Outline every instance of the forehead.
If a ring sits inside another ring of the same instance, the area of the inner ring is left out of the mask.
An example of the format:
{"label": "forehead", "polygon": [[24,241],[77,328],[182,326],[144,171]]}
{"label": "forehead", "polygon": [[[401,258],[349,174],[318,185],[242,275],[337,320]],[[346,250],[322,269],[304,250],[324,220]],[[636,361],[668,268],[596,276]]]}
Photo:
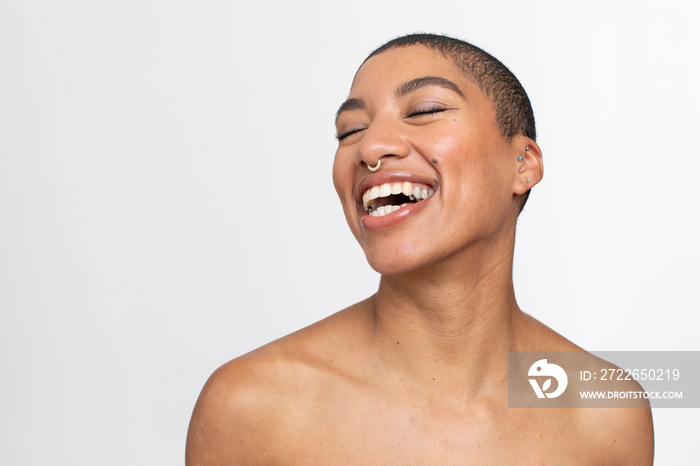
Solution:
{"label": "forehead", "polygon": [[413,45],[389,49],[371,57],[364,62],[357,72],[352,84],[352,88],[363,86],[370,80],[376,85],[378,81],[384,81],[378,78],[385,78],[389,79],[412,74],[419,75],[437,75],[464,76],[450,59],[438,52],[422,45]]}
{"label": "forehead", "polygon": [[389,49],[367,59],[357,72],[353,81],[349,97],[367,98],[373,95],[380,95],[394,92],[400,85],[415,79],[431,76],[443,78],[455,83],[468,100],[476,100],[484,102],[490,107],[490,101],[481,90],[453,61],[438,51],[422,45],[413,45]]}

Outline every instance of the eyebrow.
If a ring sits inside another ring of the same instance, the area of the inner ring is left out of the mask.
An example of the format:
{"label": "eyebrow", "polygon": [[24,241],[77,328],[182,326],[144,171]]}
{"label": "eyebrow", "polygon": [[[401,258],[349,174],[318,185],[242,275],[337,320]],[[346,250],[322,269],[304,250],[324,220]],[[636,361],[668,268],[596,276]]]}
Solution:
{"label": "eyebrow", "polygon": [[359,98],[350,98],[341,104],[339,108],[336,113],[336,119],[335,117],[336,123],[339,116],[342,112],[356,110],[364,110],[367,108],[366,104],[363,99]]}
{"label": "eyebrow", "polygon": [[[427,76],[414,79],[399,85],[395,91],[395,96],[399,98],[416,91],[421,88],[428,86],[439,86],[454,92],[463,98],[465,98],[464,94],[455,83],[445,78],[434,76]],[[350,98],[341,104],[336,113],[336,123],[341,113],[354,110],[366,110],[367,106],[364,100],[360,98]]]}
{"label": "eyebrow", "polygon": [[465,98],[464,94],[455,83],[445,78],[434,76],[427,76],[425,77],[417,78],[402,84],[396,89],[395,93],[396,97],[402,97],[423,87],[430,86],[437,86],[445,88],[452,91]]}

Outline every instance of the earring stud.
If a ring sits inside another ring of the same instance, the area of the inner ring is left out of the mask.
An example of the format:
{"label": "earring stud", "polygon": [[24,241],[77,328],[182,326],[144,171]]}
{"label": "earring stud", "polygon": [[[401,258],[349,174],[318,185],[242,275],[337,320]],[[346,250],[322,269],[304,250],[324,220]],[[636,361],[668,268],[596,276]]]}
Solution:
{"label": "earring stud", "polygon": [[518,156],[518,161],[521,162],[523,161],[523,157],[522,156]]}

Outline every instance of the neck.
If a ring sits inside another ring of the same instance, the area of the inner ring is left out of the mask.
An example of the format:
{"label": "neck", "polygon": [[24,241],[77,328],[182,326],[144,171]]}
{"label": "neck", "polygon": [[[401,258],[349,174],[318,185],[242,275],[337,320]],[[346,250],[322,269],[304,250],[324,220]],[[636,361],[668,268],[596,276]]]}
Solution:
{"label": "neck", "polygon": [[480,381],[493,380],[494,373],[503,374],[504,364],[507,365],[507,352],[513,345],[513,332],[519,311],[515,298],[512,282],[512,247],[499,254],[467,258],[456,256],[439,264],[406,274],[391,276],[382,276],[379,289],[373,300],[373,327],[377,342],[389,350],[383,352],[395,367],[400,367],[405,376],[423,378],[428,374],[440,375],[459,384],[478,385]]}

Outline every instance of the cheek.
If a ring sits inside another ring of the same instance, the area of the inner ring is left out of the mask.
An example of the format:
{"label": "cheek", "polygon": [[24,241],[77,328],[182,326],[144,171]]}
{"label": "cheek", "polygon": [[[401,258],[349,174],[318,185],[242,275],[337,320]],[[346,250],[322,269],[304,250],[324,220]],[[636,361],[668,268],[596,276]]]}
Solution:
{"label": "cheek", "polygon": [[333,183],[337,193],[342,203],[348,192],[351,192],[352,188],[353,175],[352,170],[352,160],[347,157],[347,154],[342,154],[340,148],[336,153],[333,164],[332,175]]}
{"label": "cheek", "polygon": [[430,150],[425,153],[431,154],[431,160],[433,157],[439,161],[435,166],[442,181],[451,181],[459,183],[466,182],[467,178],[484,169],[477,162],[477,158],[480,151],[478,144],[467,132],[446,131],[441,137],[437,138],[431,143]]}
{"label": "cheek", "polygon": [[478,129],[476,125],[465,119],[454,119],[448,123],[439,127],[430,128],[430,137],[424,140],[422,145],[424,150],[437,158],[439,162],[443,160],[448,163],[454,166],[469,164],[474,154],[482,150],[483,137],[478,134]]}
{"label": "cheek", "polygon": [[504,173],[503,158],[498,137],[478,127],[465,125],[459,130],[445,135],[433,144],[434,153],[439,154],[439,164],[436,166],[446,189],[448,207],[459,216],[460,214],[480,216],[492,209],[496,208],[503,197],[504,182],[503,177]]}
{"label": "cheek", "polygon": [[424,139],[423,147],[427,149],[429,148],[433,153],[444,156],[447,156],[456,152],[463,152],[468,149],[469,144],[472,139],[468,129],[456,123],[455,123],[436,128],[430,128],[429,137]]}
{"label": "cheek", "polygon": [[346,221],[352,233],[359,242],[360,239],[360,231],[358,230],[354,199],[353,195],[355,170],[355,166],[352,158],[338,150],[333,163],[332,176],[334,187],[340,200]]}

